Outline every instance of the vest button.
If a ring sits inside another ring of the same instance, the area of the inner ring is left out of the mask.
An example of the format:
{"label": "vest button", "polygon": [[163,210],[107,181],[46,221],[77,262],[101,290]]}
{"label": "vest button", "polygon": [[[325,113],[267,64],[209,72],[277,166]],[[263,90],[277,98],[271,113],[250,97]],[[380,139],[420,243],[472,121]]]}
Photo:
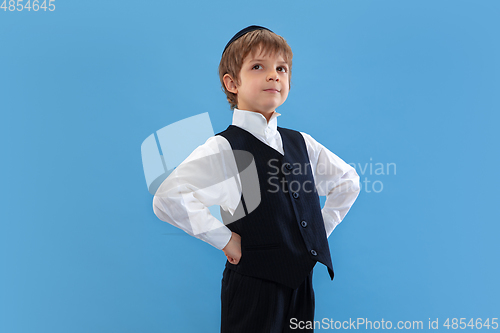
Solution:
{"label": "vest button", "polygon": [[287,163],[286,162],[285,167],[286,169],[291,170],[293,168],[291,164]]}
{"label": "vest button", "polygon": [[297,199],[299,197],[299,193],[297,192],[293,192],[292,197],[293,195],[293,198]]}
{"label": "vest button", "polygon": [[305,228],[306,226],[307,228],[308,223],[304,220],[302,221],[301,222],[301,226]]}
{"label": "vest button", "polygon": [[318,253],[314,250],[310,250],[310,253],[314,256],[318,255],[316,254]]}

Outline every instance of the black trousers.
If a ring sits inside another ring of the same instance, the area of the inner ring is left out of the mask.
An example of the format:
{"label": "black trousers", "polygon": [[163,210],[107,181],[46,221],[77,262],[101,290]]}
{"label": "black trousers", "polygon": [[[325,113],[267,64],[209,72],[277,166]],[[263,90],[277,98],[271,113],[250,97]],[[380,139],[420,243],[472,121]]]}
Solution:
{"label": "black trousers", "polygon": [[314,321],[315,300],[312,282],[312,269],[309,275],[296,290],[277,283],[240,274],[226,267],[223,273],[221,293],[221,333],[277,333],[300,332],[314,332],[310,330],[291,329],[300,321]]}

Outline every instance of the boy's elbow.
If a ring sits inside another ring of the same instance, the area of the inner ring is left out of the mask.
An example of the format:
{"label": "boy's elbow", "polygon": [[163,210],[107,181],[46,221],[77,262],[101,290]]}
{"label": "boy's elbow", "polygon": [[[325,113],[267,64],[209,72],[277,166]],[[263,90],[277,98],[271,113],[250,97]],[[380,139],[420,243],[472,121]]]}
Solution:
{"label": "boy's elbow", "polygon": [[161,218],[162,213],[164,213],[164,212],[161,208],[163,205],[162,198],[156,195],[153,198],[152,207],[153,205],[153,211],[155,215],[159,218]]}
{"label": "boy's elbow", "polygon": [[360,176],[359,176],[354,168],[353,168],[348,172],[350,173],[351,185],[351,191],[357,194],[359,194],[360,190]]}

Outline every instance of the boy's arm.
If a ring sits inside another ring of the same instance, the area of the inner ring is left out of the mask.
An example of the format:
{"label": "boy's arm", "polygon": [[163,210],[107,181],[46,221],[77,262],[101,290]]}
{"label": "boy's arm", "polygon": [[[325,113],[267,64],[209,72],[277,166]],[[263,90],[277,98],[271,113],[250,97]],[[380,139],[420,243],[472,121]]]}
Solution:
{"label": "boy's arm", "polygon": [[238,264],[241,257],[241,238],[238,234],[233,232],[230,240],[228,243],[222,250],[226,256],[228,261],[232,264],[234,265]]}
{"label": "boy's arm", "polygon": [[307,147],[318,195],[327,197],[322,211],[327,237],[330,235],[335,228],[343,219],[355,201],[360,192],[359,177],[355,169],[325,147],[319,143],[309,135],[301,132],[306,142]]}
{"label": "boy's arm", "polygon": [[238,184],[239,179],[233,170],[237,170],[231,148],[226,139],[220,136],[215,136],[208,139],[206,143],[194,150],[187,159],[180,164],[159,187],[153,199],[153,211],[158,218],[173,225],[221,250],[227,246],[232,235],[231,231],[220,221],[211,214],[208,208],[213,205],[219,205],[225,210],[233,214],[238,204],[236,199],[241,197]]}

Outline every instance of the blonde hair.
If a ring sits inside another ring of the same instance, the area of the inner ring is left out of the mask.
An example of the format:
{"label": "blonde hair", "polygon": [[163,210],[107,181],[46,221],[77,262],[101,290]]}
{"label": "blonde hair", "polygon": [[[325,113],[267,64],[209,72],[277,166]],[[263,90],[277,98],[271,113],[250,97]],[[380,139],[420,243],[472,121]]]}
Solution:
{"label": "blonde hair", "polygon": [[221,58],[219,66],[219,76],[223,91],[226,95],[227,99],[232,109],[237,108],[237,95],[227,90],[224,83],[223,78],[228,73],[233,79],[238,86],[240,83],[239,74],[244,60],[248,54],[253,53],[261,46],[264,56],[269,53],[272,55],[277,54],[281,55],[289,67],[289,84],[290,86],[293,53],[290,47],[284,38],[268,30],[260,29],[251,31],[234,41],[224,52]]}

